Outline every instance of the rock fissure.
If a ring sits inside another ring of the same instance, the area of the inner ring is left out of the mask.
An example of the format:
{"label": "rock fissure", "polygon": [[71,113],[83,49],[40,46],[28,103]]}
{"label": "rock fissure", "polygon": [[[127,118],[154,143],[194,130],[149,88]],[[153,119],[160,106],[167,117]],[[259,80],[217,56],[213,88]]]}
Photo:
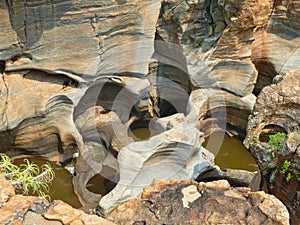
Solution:
{"label": "rock fissure", "polygon": [[[69,161],[77,142],[79,156],[74,164],[77,175],[74,179],[75,189],[83,204],[90,206],[100,205],[105,215],[124,202],[141,194],[144,187],[150,184],[152,178],[195,179],[198,175],[212,167],[214,157],[201,146],[204,137],[217,130],[225,131],[243,136],[256,99],[252,93],[258,93],[280,72],[284,73],[299,65],[297,27],[300,13],[295,2],[261,0],[225,1],[209,0],[205,1],[161,0],[126,0],[108,1],[104,0],[68,1],[17,1],[8,0],[0,2],[0,61],[7,61],[4,71],[10,75],[2,78],[3,92],[0,97],[2,124],[0,149],[12,149],[11,153],[18,154],[20,148],[25,153],[48,158],[57,156],[65,162],[65,156]],[[280,103],[289,101],[289,96],[281,95],[279,105],[261,102],[265,117],[257,123],[269,124],[273,119],[287,131],[287,135],[293,134],[300,121],[292,122],[297,116],[297,106],[292,110]],[[135,119],[139,121],[147,121],[146,128],[157,130],[157,134],[144,141],[135,141],[128,135],[129,123]],[[99,200],[101,196],[88,192],[86,187],[91,177],[99,175],[118,184]],[[215,192],[203,189],[206,198],[197,198],[191,205],[188,200],[184,203],[189,210]],[[261,155],[257,146],[252,153],[265,163],[272,159],[268,151]],[[177,207],[166,207],[166,212],[160,209],[157,220],[163,220],[163,213],[175,214]],[[217,219],[220,215],[211,210],[207,215],[213,213],[209,220]],[[289,86],[295,96],[291,106],[297,101],[297,90]],[[116,174],[105,173],[103,168],[111,168]],[[296,215],[297,202],[293,201],[292,212]],[[278,170],[271,176],[274,180],[277,175],[284,181]],[[289,139],[283,144],[288,146],[293,142]],[[275,164],[283,163],[280,158]],[[219,177],[221,172],[214,168]],[[230,209],[229,215],[237,209]],[[273,185],[271,189],[281,188]],[[273,103],[278,100],[269,99]]]}

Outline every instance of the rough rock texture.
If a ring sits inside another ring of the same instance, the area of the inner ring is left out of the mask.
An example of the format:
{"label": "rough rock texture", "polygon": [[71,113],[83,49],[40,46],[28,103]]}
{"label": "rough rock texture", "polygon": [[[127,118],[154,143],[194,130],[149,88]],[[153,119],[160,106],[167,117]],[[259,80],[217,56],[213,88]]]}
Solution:
{"label": "rough rock texture", "polygon": [[[300,220],[300,208],[299,204],[300,188],[300,183],[295,173],[300,170],[300,150],[299,146],[300,140],[299,126],[300,122],[300,70],[293,70],[283,76],[277,75],[274,80],[276,83],[264,88],[260,94],[255,105],[253,114],[250,118],[247,130],[247,136],[245,140],[245,144],[256,158],[259,166],[268,185],[270,192],[280,199],[287,207],[291,214],[292,224],[299,224]],[[273,148],[268,144],[269,139],[268,135],[276,133],[281,132],[286,133],[286,138],[279,149]],[[282,174],[283,165],[285,161],[289,161],[291,164],[287,171]],[[291,173],[291,177],[290,181],[285,180],[289,173]]]}
{"label": "rough rock texture", "polygon": [[100,225],[113,225],[114,223],[108,221],[102,218],[95,215],[89,215],[80,210],[72,208],[72,207],[60,200],[55,201],[50,204],[44,201],[37,197],[16,195],[13,187],[10,182],[6,180],[3,176],[0,176],[0,197],[1,195],[0,204],[0,224],[15,225],[31,225],[35,224],[54,225]]}
{"label": "rough rock texture", "polygon": [[[105,164],[118,172],[117,154],[129,145],[135,144],[126,131],[136,122],[156,123],[156,120],[181,112],[187,117],[194,114],[198,117],[186,118],[185,129],[196,127],[208,134],[219,129],[243,136],[247,122],[247,116],[251,113],[255,100],[253,92],[258,77],[273,77],[272,67],[277,71],[297,67],[299,12],[296,1],[281,1],[261,0],[232,0],[228,1],[214,0],[197,1],[165,0],[96,0],[74,1],[61,0],[57,1],[0,1],[0,8],[0,150],[12,156],[21,154],[40,156],[47,158],[59,156],[62,165],[72,160],[74,153],[79,153],[74,181],[80,199],[88,204],[97,202],[100,197],[87,192],[85,186],[91,177],[100,172]],[[282,65],[281,57],[283,54],[289,56]],[[118,173],[116,175],[109,179],[118,180]],[[257,90],[266,83],[257,84]],[[278,43],[285,48],[276,48]]]}
{"label": "rough rock texture", "polygon": [[141,198],[131,200],[120,206],[114,211],[108,215],[108,219],[118,224],[185,224],[190,225],[201,224],[211,224],[215,225],[220,224],[270,224],[275,225],[284,224],[289,225],[289,215],[285,206],[276,198],[263,192],[251,192],[246,188],[231,188],[228,182],[223,180],[205,183],[200,183],[189,181],[180,181],[172,180],[170,181],[157,181],[150,186],[144,189],[143,193]]}

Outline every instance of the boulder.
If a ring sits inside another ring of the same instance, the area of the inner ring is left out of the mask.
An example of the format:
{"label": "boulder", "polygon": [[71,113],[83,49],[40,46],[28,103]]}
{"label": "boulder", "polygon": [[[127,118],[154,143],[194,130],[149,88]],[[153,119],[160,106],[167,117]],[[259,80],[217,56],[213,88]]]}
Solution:
{"label": "boulder", "polygon": [[162,181],[157,180],[149,186],[144,188],[142,196],[139,198],[133,199],[122,205],[108,215],[106,218],[118,224],[185,224],[189,225],[204,224],[210,224],[214,225],[221,224],[272,224],[277,225],[282,224],[289,225],[289,215],[285,206],[277,199],[272,195],[267,194],[263,192],[252,192],[247,188],[232,188],[227,181],[223,180],[204,183],[199,183],[185,180],[181,181],[176,180]]}

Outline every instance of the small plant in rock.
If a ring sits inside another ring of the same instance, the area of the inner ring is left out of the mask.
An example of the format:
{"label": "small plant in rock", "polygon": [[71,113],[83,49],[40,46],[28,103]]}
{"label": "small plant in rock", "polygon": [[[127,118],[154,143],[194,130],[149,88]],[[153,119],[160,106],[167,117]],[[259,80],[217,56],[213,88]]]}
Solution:
{"label": "small plant in rock", "polygon": [[199,39],[198,38],[195,42],[195,47],[198,48],[199,48],[203,45],[204,41],[205,40]]}
{"label": "small plant in rock", "polygon": [[285,160],[280,171],[280,174],[284,174],[287,182],[289,182],[291,180],[292,176],[295,176],[300,183],[300,173],[297,169],[293,169],[291,165],[293,163],[289,160]]}
{"label": "small plant in rock", "polygon": [[25,195],[36,194],[45,199],[50,200],[50,196],[45,193],[49,193],[49,184],[53,179],[55,175],[52,167],[47,163],[41,166],[41,170],[35,163],[31,162],[27,159],[23,159],[25,163],[18,166],[14,165],[11,160],[6,154],[0,153],[0,175],[2,175],[11,182],[14,187],[15,187],[16,191]]}
{"label": "small plant in rock", "polygon": [[277,150],[279,150],[282,144],[286,138],[286,134],[282,132],[278,132],[272,135],[269,135],[269,142],[268,142],[270,146],[270,148]]}

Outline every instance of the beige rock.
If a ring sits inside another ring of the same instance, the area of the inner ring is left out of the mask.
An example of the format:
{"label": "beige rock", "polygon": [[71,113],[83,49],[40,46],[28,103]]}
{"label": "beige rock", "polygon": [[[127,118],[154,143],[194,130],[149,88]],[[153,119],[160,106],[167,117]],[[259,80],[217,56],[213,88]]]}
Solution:
{"label": "beige rock", "polygon": [[9,222],[9,221],[13,221],[17,219],[19,218],[17,217],[23,217],[24,215],[27,211],[29,207],[32,207],[34,202],[37,202],[41,200],[37,197],[33,197],[17,195],[13,197],[9,199],[9,200],[5,205],[0,208],[0,224],[5,224]]}
{"label": "beige rock", "polygon": [[67,204],[59,200],[56,200],[53,206],[51,206],[47,212],[42,214],[46,219],[55,220],[59,220],[64,224],[81,225],[79,224],[86,225],[94,225],[98,224],[109,225],[113,225],[114,223],[108,221],[102,218],[95,215],[88,215],[83,212],[83,211],[76,209],[73,208]]}
{"label": "beige rock", "polygon": [[5,205],[8,200],[9,202],[9,199],[15,196],[15,190],[11,183],[2,176],[0,176],[0,208]]}

